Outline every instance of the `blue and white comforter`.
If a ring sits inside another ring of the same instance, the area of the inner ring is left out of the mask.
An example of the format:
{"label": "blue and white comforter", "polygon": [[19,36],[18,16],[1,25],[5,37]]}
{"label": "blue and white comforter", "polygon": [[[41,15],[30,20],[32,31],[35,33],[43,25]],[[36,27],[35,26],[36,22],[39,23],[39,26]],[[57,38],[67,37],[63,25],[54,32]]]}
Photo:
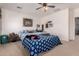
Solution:
{"label": "blue and white comforter", "polygon": [[40,38],[40,39],[35,40],[31,40],[27,38],[24,38],[24,39],[22,43],[26,48],[28,48],[29,51],[31,56],[39,55],[39,53],[47,51],[51,49],[60,44],[61,44],[61,43],[58,36],[52,36],[54,35],[46,36],[41,35]]}

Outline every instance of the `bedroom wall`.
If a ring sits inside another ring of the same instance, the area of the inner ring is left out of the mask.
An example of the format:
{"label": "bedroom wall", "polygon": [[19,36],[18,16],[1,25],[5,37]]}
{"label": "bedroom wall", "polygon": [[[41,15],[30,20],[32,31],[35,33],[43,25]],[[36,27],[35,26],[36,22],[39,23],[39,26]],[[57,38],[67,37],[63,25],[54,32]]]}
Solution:
{"label": "bedroom wall", "polygon": [[76,8],[74,11],[74,15],[75,17],[79,17],[79,8]]}
{"label": "bedroom wall", "polygon": [[[31,30],[36,28],[37,19],[35,18],[31,15],[29,15],[18,12],[15,11],[2,8],[2,34],[7,34],[13,32],[17,33],[21,30],[26,29],[27,30]],[[23,18],[29,18],[33,19],[33,27],[23,27]]]}
{"label": "bedroom wall", "polygon": [[73,8],[69,8],[69,40],[74,40],[75,38],[75,24],[74,13],[74,9]]}
{"label": "bedroom wall", "polygon": [[[73,12],[72,14],[73,10],[68,8],[57,12],[50,15],[44,17],[38,20],[36,19],[38,18],[31,16],[33,15],[29,15],[18,12],[15,11],[2,8],[2,34],[7,34],[11,32],[15,32],[18,33],[19,31],[24,29],[31,30],[36,28],[36,24],[38,23],[41,24],[46,24],[46,22],[51,20],[53,23],[53,27],[49,28],[45,28],[45,32],[46,31],[52,34],[58,35],[60,38],[60,39],[68,41],[70,39],[74,39],[74,37],[75,37],[73,33],[74,33],[74,27],[76,27],[72,24],[74,24],[74,19],[72,22],[73,17],[72,19],[73,15]],[[22,25],[23,21],[22,21],[24,17],[33,19],[33,23],[34,21],[33,26],[34,27],[23,27],[23,23]],[[74,13],[75,17],[79,17],[79,8],[77,9],[75,9],[75,15]]]}
{"label": "bedroom wall", "polygon": [[60,39],[68,41],[69,39],[69,26],[68,28],[69,22],[69,13],[68,15],[69,9],[68,8],[63,10],[62,10],[55,13],[42,18],[41,20],[41,24],[46,24],[47,21],[52,21],[53,25],[53,27],[49,28],[45,28],[45,32],[46,31],[52,34],[57,35],[61,38]]}

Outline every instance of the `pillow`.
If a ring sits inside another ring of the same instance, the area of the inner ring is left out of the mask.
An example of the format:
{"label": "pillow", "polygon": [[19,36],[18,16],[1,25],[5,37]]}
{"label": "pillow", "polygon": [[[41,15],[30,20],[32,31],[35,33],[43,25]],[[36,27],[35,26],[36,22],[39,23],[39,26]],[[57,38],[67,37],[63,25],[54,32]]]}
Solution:
{"label": "pillow", "polygon": [[31,40],[39,39],[39,36],[37,35],[26,35],[26,37],[24,38],[33,39]]}
{"label": "pillow", "polygon": [[22,41],[28,33],[27,30],[23,30],[18,33],[18,34]]}
{"label": "pillow", "polygon": [[26,38],[31,39],[31,36],[30,35],[26,35],[25,39]]}
{"label": "pillow", "polygon": [[39,36],[37,35],[31,35],[31,39],[36,40],[34,39],[39,39]]}
{"label": "pillow", "polygon": [[50,36],[50,33],[43,33],[45,34],[41,34],[39,35]]}

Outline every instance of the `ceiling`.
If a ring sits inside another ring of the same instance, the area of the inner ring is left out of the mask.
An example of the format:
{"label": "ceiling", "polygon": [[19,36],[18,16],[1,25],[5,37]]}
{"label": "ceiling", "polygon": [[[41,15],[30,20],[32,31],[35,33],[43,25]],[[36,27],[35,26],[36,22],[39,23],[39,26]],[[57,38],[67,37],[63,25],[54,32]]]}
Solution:
{"label": "ceiling", "polygon": [[[55,5],[57,7],[53,8],[48,8],[47,12],[44,12],[41,8],[40,10],[36,10],[36,8],[40,7],[42,5],[35,3],[0,3],[0,7],[2,8],[6,8],[12,10],[24,13],[31,15],[35,17],[40,18],[53,13],[61,10],[67,8],[79,8],[79,3],[48,3],[48,5]],[[22,8],[17,8],[18,6]]]}

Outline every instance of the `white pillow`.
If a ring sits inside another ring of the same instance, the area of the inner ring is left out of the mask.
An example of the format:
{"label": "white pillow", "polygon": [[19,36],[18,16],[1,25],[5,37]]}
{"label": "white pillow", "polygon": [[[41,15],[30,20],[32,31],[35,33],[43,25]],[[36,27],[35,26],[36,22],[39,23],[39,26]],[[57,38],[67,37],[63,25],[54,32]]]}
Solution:
{"label": "white pillow", "polygon": [[26,30],[22,30],[24,31],[20,31],[19,34],[20,39],[23,40],[28,33]]}

